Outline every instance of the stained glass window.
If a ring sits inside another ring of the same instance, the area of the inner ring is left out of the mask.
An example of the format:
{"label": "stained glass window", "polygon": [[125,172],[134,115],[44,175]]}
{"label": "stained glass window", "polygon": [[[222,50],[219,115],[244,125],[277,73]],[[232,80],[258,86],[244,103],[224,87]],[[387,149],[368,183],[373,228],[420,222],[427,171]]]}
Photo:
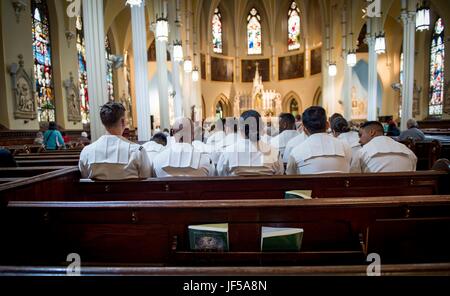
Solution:
{"label": "stained glass window", "polygon": [[431,47],[430,68],[430,90],[429,113],[430,116],[438,116],[442,115],[443,111],[444,87],[444,60],[445,56],[444,33],[444,26],[442,18],[439,18],[435,24]]}
{"label": "stained glass window", "polygon": [[48,9],[46,0],[31,0],[32,24],[32,34],[34,61],[34,73],[36,85],[36,91],[38,111],[38,119],[40,122],[47,121],[55,121],[55,105],[53,91],[52,53],[51,48],[50,27]]}
{"label": "stained glass window", "polygon": [[247,18],[247,22],[248,22],[247,26],[248,48],[248,54],[251,55],[262,54],[262,41],[261,22],[260,24],[261,18],[256,9],[252,8]]}
{"label": "stained glass window", "polygon": [[110,44],[109,39],[107,36],[105,39],[105,55],[107,63],[107,87],[108,97],[110,101],[114,101],[115,100],[114,93],[114,88],[113,79],[114,81],[113,74],[113,67],[112,52]]}
{"label": "stained glass window", "polygon": [[87,75],[86,60],[85,41],[84,36],[83,21],[81,16],[77,16],[76,23],[77,50],[78,56],[78,70],[79,89],[81,106],[80,106],[82,118],[82,123],[89,123],[89,103],[88,88]]}
{"label": "stained glass window", "polygon": [[222,17],[219,8],[216,8],[212,19],[212,26],[213,46],[213,51],[216,53],[223,53],[222,29]]}
{"label": "stained glass window", "polygon": [[300,11],[295,1],[293,1],[289,9],[288,14],[288,50],[296,50],[300,48]]}

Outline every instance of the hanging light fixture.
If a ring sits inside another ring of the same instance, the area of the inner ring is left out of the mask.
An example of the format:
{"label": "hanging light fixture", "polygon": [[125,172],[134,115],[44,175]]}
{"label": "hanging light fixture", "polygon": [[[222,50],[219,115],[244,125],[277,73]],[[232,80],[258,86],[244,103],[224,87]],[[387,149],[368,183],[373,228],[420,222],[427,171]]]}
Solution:
{"label": "hanging light fixture", "polygon": [[416,17],[416,31],[420,31],[429,30],[430,24],[430,11],[429,7],[425,6],[426,5],[421,5],[421,6],[417,8]]}
{"label": "hanging light fixture", "polygon": [[178,41],[174,41],[173,47],[173,51],[174,61],[179,63],[183,61],[183,53],[182,42],[177,40]]}
{"label": "hanging light fixture", "polygon": [[184,62],[184,71],[187,73],[191,73],[193,70],[193,65],[191,60],[189,56]]}
{"label": "hanging light fixture", "polygon": [[126,5],[130,5],[131,7],[136,6],[141,6],[142,2],[142,0],[127,0],[126,3]]}
{"label": "hanging light fixture", "polygon": [[328,69],[328,73],[330,77],[335,77],[337,74],[337,67],[336,63],[332,62],[331,64],[330,62]]}
{"label": "hanging light fixture", "polygon": [[167,42],[168,42],[169,34],[169,29],[168,22],[167,18],[161,17],[159,18],[157,18],[156,27],[156,37],[158,41]]}
{"label": "hanging light fixture", "polygon": [[195,67],[194,68],[192,72],[192,79],[195,83],[196,82],[199,80],[199,70],[197,66]]}
{"label": "hanging light fixture", "polygon": [[357,62],[357,58],[356,53],[354,50],[350,50],[347,55],[347,64],[349,67],[353,67],[355,66]]}
{"label": "hanging light fixture", "polygon": [[385,35],[386,34],[382,33],[376,36],[375,45],[375,52],[378,54],[384,54],[386,51],[386,46]]}

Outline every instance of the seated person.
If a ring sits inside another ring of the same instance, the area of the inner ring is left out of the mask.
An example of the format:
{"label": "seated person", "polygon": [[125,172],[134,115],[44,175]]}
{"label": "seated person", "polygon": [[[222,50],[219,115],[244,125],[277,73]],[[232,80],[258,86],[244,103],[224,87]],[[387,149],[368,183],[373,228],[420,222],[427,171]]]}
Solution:
{"label": "seated person", "polygon": [[336,117],[331,123],[331,129],[334,136],[335,137],[343,141],[349,145],[352,150],[352,155],[356,153],[362,147],[360,143],[359,142],[359,136],[358,132],[352,131],[351,132],[349,124],[345,118],[341,117]]}
{"label": "seated person", "polygon": [[173,127],[173,136],[176,143],[173,143],[156,156],[153,161],[155,173],[158,178],[165,177],[185,177],[208,176],[215,176],[215,169],[210,158],[209,154],[197,149],[191,144],[194,136],[194,126],[192,120],[185,118],[183,118],[176,121]]}
{"label": "seated person", "polygon": [[57,130],[57,126],[55,122],[50,122],[49,125],[48,129],[44,134],[44,144],[46,149],[49,150],[55,150],[60,149],[65,147],[65,143],[62,136],[61,132]]}
{"label": "seated person", "polygon": [[122,104],[114,102],[109,102],[101,107],[100,116],[101,120],[108,134],[102,136],[96,141],[83,149],[80,155],[79,168],[81,172],[82,178],[102,180],[118,180],[129,179],[150,178],[152,173],[151,165],[146,152],[143,147],[133,143],[122,137],[124,131],[126,126],[125,109]]}
{"label": "seated person", "polygon": [[400,133],[400,135],[398,139],[400,141],[404,141],[408,139],[411,139],[415,141],[424,141],[425,139],[425,135],[419,128],[417,122],[413,119],[409,119],[407,122],[407,130],[404,131]]}
{"label": "seated person", "polygon": [[221,119],[217,120],[214,126],[214,129],[207,139],[206,144],[211,145],[215,145],[215,143],[222,141],[225,137],[224,127],[225,125],[225,119]]}
{"label": "seated person", "polygon": [[287,175],[306,174],[339,173],[349,173],[352,154],[351,156],[351,149],[347,144],[327,134],[328,124],[325,110],[321,107],[316,106],[308,108],[303,114],[302,117],[304,131],[308,137],[304,142],[292,150],[287,166]]}
{"label": "seated person", "polygon": [[85,146],[89,145],[90,144],[90,140],[87,132],[83,131],[81,134],[79,141],[79,144],[84,147]]}
{"label": "seated person", "polygon": [[10,151],[6,149],[0,149],[0,167],[17,167],[16,161]]}
{"label": "seated person", "polygon": [[400,131],[397,126],[397,125],[394,120],[389,120],[388,124],[387,133],[386,131],[386,136],[393,137],[398,137],[400,135]]}
{"label": "seated person", "polygon": [[33,144],[38,145],[43,145],[44,143],[44,137],[42,132],[37,132],[36,136],[34,140]]}
{"label": "seated person", "polygon": [[307,136],[303,130],[303,124],[301,128],[302,129],[300,133],[295,137],[288,142],[285,149],[283,157],[283,161],[284,163],[288,163],[289,159],[289,157],[291,154],[293,149],[300,145],[302,143],[307,139]]}
{"label": "seated person", "polygon": [[217,166],[219,176],[237,176],[272,175],[282,175],[284,172],[284,167],[278,150],[265,143],[260,140],[260,135],[262,131],[263,123],[260,114],[252,109],[243,113],[240,118],[239,123],[240,132],[242,137],[238,138],[236,143],[225,148],[219,159]]}
{"label": "seated person", "polygon": [[295,118],[292,114],[288,113],[282,113],[279,117],[279,134],[271,139],[270,143],[274,148],[278,149],[282,157],[283,157],[287,143],[294,138],[300,134],[296,129]]}
{"label": "seated person", "polygon": [[351,168],[351,171],[360,173],[389,172],[416,171],[417,158],[412,151],[403,144],[397,142],[388,136],[384,136],[384,130],[382,124],[376,121],[369,121],[362,125],[360,129],[360,143],[364,146],[353,156]]}
{"label": "seated person", "polygon": [[153,160],[167,145],[167,137],[165,132],[155,134],[150,140],[150,141],[144,144],[143,145],[143,146],[147,153],[150,162],[153,162]]}

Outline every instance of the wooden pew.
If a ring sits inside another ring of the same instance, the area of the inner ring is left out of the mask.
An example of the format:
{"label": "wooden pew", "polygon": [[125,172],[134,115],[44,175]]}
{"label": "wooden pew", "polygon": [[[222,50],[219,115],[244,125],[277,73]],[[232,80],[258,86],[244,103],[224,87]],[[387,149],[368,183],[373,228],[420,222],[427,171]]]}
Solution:
{"label": "wooden pew", "polygon": [[0,184],[2,184],[12,182],[25,180],[25,178],[16,178],[12,177],[14,178],[0,178]]}
{"label": "wooden pew", "polygon": [[14,157],[16,161],[23,160],[48,160],[67,159],[79,159],[79,154],[58,154],[54,155],[48,154],[43,154],[41,155],[22,155],[16,156]]}
{"label": "wooden pew", "polygon": [[[81,276],[275,276],[367,276],[367,265],[339,266],[285,266],[267,267],[261,266],[231,267],[153,267],[139,265],[135,266],[87,266],[82,265],[80,269]],[[382,264],[381,276],[450,276],[450,263],[428,263],[426,264]],[[47,267],[43,266],[0,266],[0,273],[4,276],[24,276],[28,277],[33,276],[67,276],[67,268],[58,266]]]}
{"label": "wooden pew", "polygon": [[59,170],[64,169],[68,167],[41,166],[43,167],[16,167],[4,168],[0,168],[0,178],[25,178],[39,175],[51,172],[59,171],[60,174],[65,174],[68,172]]}
{"label": "wooden pew", "polygon": [[43,159],[21,160],[17,160],[16,162],[19,167],[27,167],[48,166],[77,166],[80,159],[76,158],[70,158],[68,159]]}
{"label": "wooden pew", "polygon": [[[298,266],[366,264],[366,256],[370,253],[378,253],[385,264],[438,263],[450,263],[450,196],[410,196],[404,197],[345,198],[308,200],[275,200],[167,201],[105,202],[10,202],[2,210],[0,217],[3,241],[0,245],[0,265],[45,266],[56,266],[64,264],[68,253],[78,253],[84,265],[107,266],[140,264],[166,266],[266,266],[289,265]],[[188,225],[206,223],[229,223],[230,252],[194,252],[189,250]],[[299,227],[304,229],[301,252],[260,252],[261,226]],[[378,238],[380,223],[389,223],[389,227],[383,226],[383,237]]]}

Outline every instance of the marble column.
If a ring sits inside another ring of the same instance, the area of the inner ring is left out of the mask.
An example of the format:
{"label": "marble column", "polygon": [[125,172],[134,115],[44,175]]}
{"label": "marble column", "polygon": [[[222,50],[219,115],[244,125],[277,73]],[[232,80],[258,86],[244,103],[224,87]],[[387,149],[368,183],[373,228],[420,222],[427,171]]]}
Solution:
{"label": "marble column", "polygon": [[88,81],[88,88],[90,104],[90,129],[92,142],[96,140],[106,132],[101,122],[100,115],[100,107],[108,101],[107,88],[107,78],[106,76],[107,70],[105,54],[105,40],[103,8],[103,1],[91,0],[83,0],[83,15],[86,52],[87,75]]}
{"label": "marble column", "polygon": [[135,91],[136,97],[138,137],[139,141],[148,141],[151,137],[151,111],[149,93],[147,62],[147,54],[146,41],[147,39],[146,30],[145,7],[144,3],[140,6],[135,6],[131,7],[132,23],[132,31],[134,62]]}
{"label": "marble column", "polygon": [[378,87],[378,74],[377,69],[378,57],[375,51],[376,35],[375,28],[375,24],[379,21],[375,18],[370,18],[367,22],[367,39],[369,51],[368,89],[368,102],[367,119],[370,121],[374,121],[378,120],[378,108],[377,103],[378,95],[377,91]]}
{"label": "marble column", "polygon": [[[173,85],[175,93],[174,102],[174,114],[175,118],[180,118],[183,116],[182,95],[182,91],[180,77],[180,71],[182,71],[182,67],[180,66],[180,62],[176,62],[174,59],[174,55],[172,50],[172,77]],[[180,31],[181,27],[180,16],[180,0],[176,0],[176,4],[175,11],[176,15],[175,26],[176,30],[175,33],[175,40],[181,41],[181,36]]]}
{"label": "marble column", "polygon": [[415,50],[415,35],[416,31],[415,26],[415,15],[416,13],[412,5],[407,6],[413,1],[402,0],[402,9],[401,18],[404,26],[403,37],[404,68],[404,79],[402,91],[401,130],[407,130],[407,120],[413,117],[413,108],[414,86]]}

